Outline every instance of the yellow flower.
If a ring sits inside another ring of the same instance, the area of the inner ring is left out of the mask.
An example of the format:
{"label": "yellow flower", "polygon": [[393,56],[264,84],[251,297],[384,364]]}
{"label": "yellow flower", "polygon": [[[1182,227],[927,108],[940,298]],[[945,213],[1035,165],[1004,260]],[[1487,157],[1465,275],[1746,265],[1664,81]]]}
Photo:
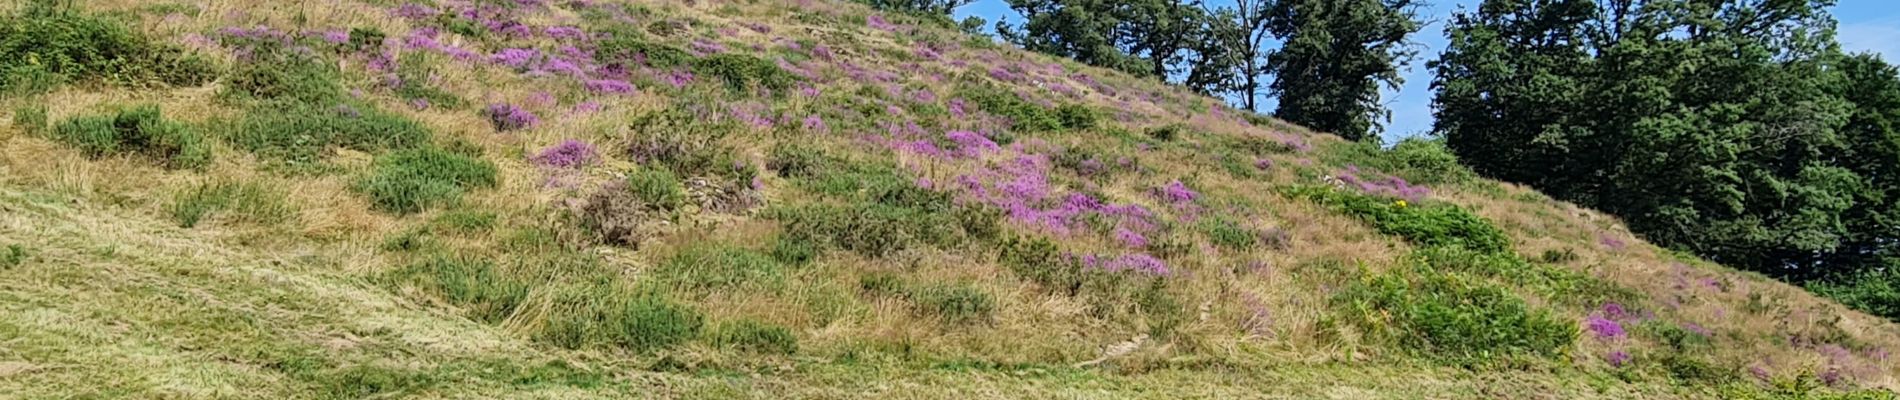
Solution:
{"label": "yellow flower", "polygon": [[1395,201],[1394,205],[1399,208],[1403,208],[1407,207],[1408,203],[1404,200],[1399,200]]}

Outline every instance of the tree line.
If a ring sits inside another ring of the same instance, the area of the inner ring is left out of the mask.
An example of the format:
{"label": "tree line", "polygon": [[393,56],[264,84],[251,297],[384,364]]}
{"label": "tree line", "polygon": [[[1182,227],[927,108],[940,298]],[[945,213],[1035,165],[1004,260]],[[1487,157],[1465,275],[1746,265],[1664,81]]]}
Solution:
{"label": "tree line", "polygon": [[[1426,66],[1433,72],[1434,134],[1474,171],[1496,179],[1527,184],[1557,198],[1614,213],[1650,242],[1796,282],[1863,309],[1900,319],[1900,71],[1876,55],[1844,53],[1835,39],[1831,0],[1488,0],[1454,12],[1444,29],[1450,44]],[[1353,140],[1369,140],[1388,115],[1379,102],[1379,85],[1400,85],[1399,71],[1415,58],[1407,38],[1422,27],[1411,0],[1240,0],[1229,6],[1211,7],[1197,0],[1007,0],[1024,21],[995,24],[999,38],[1024,48],[1182,85],[1203,93],[1239,99],[1242,107],[1257,111],[1262,94],[1279,100],[1273,116]],[[916,9],[947,13],[969,0],[915,0]]]}

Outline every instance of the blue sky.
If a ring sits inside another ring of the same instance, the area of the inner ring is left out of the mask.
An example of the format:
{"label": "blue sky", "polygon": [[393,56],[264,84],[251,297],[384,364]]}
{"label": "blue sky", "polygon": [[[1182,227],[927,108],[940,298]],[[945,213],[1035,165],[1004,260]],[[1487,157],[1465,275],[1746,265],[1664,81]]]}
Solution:
{"label": "blue sky", "polygon": [[[1386,92],[1384,98],[1393,115],[1383,135],[1389,144],[1399,138],[1427,133],[1431,127],[1430,100],[1430,72],[1423,66],[1425,61],[1435,58],[1447,41],[1443,34],[1444,22],[1454,10],[1475,5],[1479,0],[1437,0],[1420,10],[1420,14],[1429,24],[1411,39],[1419,46],[1419,55],[1405,73],[1405,83],[1399,90]],[[1831,11],[1839,22],[1838,37],[1844,48],[1854,52],[1869,51],[1882,54],[1889,61],[1900,61],[1900,0],[1839,0],[1837,6]],[[973,15],[980,16],[994,23],[1000,18],[1020,23],[1020,15],[1009,9],[1004,0],[980,0],[954,11],[957,18]],[[1231,1],[1209,0],[1210,4],[1231,4]],[[1262,110],[1270,110],[1270,100],[1262,104]]]}

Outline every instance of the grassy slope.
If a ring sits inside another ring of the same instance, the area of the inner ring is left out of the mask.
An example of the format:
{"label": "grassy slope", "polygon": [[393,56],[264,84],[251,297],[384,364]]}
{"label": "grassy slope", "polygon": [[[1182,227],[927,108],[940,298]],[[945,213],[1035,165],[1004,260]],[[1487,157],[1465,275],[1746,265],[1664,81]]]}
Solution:
{"label": "grassy slope", "polygon": [[[1900,327],[1820,300],[1778,282],[1675,256],[1633,239],[1613,219],[1514,187],[1481,181],[1434,185],[1431,200],[1466,207],[1501,228],[1525,258],[1567,249],[1575,258],[1551,265],[1642,294],[1632,308],[1653,311],[1662,322],[1699,324],[1715,333],[1703,357],[1745,378],[1725,388],[1676,381],[1656,360],[1671,351],[1652,341],[1577,340],[1561,359],[1518,369],[1472,372],[1405,357],[1402,350],[1331,325],[1338,311],[1324,306],[1336,286],[1402,265],[1414,247],[1322,206],[1275,192],[1286,185],[1312,184],[1366,159],[1338,141],[1294,128],[1250,125],[1206,99],[1074,64],[1062,64],[1119,90],[1068,96],[1030,89],[1033,96],[1127,112],[1104,122],[1133,132],[1183,121],[1193,132],[1147,151],[1102,129],[1034,135],[1060,146],[1090,147],[1135,158],[1143,170],[1091,184],[1059,175],[1057,186],[1090,186],[1109,198],[1171,211],[1147,192],[1177,179],[1193,183],[1210,215],[1286,231],[1287,248],[1215,248],[1189,223],[1154,237],[1190,242],[1188,254],[1169,259],[1182,274],[1170,286],[1189,318],[1177,337],[1104,353],[1143,329],[1087,317],[1082,300],[1042,293],[975,249],[921,249],[883,260],[832,250],[808,268],[787,273],[782,290],[678,293],[716,322],[753,317],[793,327],[802,345],[797,355],[775,356],[737,352],[699,341],[653,355],[596,347],[568,349],[536,341],[525,317],[485,324],[429,291],[383,280],[420,256],[387,249],[386,239],[423,230],[444,210],[404,217],[378,212],[348,188],[372,156],[348,150],[330,154],[321,173],[282,173],[228,145],[218,148],[218,162],[204,172],[164,170],[134,156],[94,159],[11,126],[0,128],[0,245],[20,245],[26,259],[0,271],[0,398],[354,398],[377,393],[391,397],[537,398],[970,398],[1638,398],[1707,397],[1760,389],[1744,368],[1759,366],[1779,382],[1841,369],[1858,386],[1894,388],[1896,368],[1875,352],[1900,345]],[[571,82],[538,80],[490,66],[441,64],[441,87],[470,100],[523,102],[537,91],[555,91],[560,103],[538,109],[547,120],[541,127],[507,135],[492,134],[474,108],[415,111],[377,90],[371,100],[430,126],[440,136],[472,142],[501,167],[501,187],[474,191],[457,210],[499,213],[494,228],[431,237],[453,251],[500,256],[504,239],[519,231],[575,228],[557,223],[562,204],[637,165],[618,153],[578,173],[575,191],[547,190],[548,172],[528,164],[525,156],[568,137],[616,145],[627,132],[624,120],[716,92],[701,88],[617,96],[590,95]],[[724,40],[732,49],[782,36],[820,41],[859,66],[898,73],[912,87],[954,94],[955,82],[927,78],[1001,66],[1042,67],[1058,61],[1009,50],[958,48],[937,61],[907,57],[916,41],[957,37],[929,27],[897,34],[864,26],[862,7],[816,2],[805,19],[783,4],[652,6],[658,16],[701,23],[691,36]],[[286,25],[299,13],[317,27],[377,26],[397,37],[409,28],[377,6],[352,2],[312,9],[223,0],[197,2],[197,16],[145,14],[140,28],[171,42],[228,25]],[[774,223],[758,218],[706,214],[691,218],[638,250],[591,245],[583,250],[630,280],[643,280],[674,253],[708,242],[765,243],[778,234]],[[990,323],[966,327],[911,312],[901,301],[837,293],[872,271],[896,271],[914,282],[964,282],[995,298],[997,312]],[[160,103],[170,115],[198,124],[239,115],[245,110],[219,99],[214,87],[149,91],[72,86],[36,99],[7,99],[6,108],[44,100],[55,120],[135,102]],[[205,182],[249,181],[282,193],[295,217],[279,224],[214,218],[190,230],[167,218],[174,194]],[[945,183],[986,163],[889,152],[850,135],[882,130],[872,123],[834,120],[830,136],[784,129],[729,140],[738,154],[758,159],[775,143],[816,142],[841,152],[910,164],[909,173]],[[1265,154],[1277,167],[1254,176],[1239,176],[1209,157],[1232,137],[1311,141],[1315,150]],[[784,205],[826,200],[791,178],[767,176],[766,203]],[[1565,304],[1525,285],[1514,292],[1566,319],[1581,320],[1600,304]],[[830,95],[881,86],[842,78],[838,66],[812,62],[830,81],[819,87]],[[1060,239],[1068,251],[1114,251],[1112,240],[1084,235]],[[827,100],[794,98],[774,103],[789,115],[824,111]],[[1637,353],[1637,367],[1612,369],[1601,360],[1613,349]],[[574,15],[557,10],[528,16],[532,24],[571,23]],[[584,98],[601,102],[604,112],[575,115],[564,110]],[[135,12],[138,1],[89,3],[94,10]],[[936,117],[940,128],[982,128],[984,123]],[[739,21],[764,23],[774,35],[735,28]],[[1845,360],[1821,351],[1828,343],[1853,349]],[[821,315],[824,302],[840,302],[843,317]],[[1017,71],[1082,87],[1059,74]],[[346,86],[373,87],[360,76]]]}

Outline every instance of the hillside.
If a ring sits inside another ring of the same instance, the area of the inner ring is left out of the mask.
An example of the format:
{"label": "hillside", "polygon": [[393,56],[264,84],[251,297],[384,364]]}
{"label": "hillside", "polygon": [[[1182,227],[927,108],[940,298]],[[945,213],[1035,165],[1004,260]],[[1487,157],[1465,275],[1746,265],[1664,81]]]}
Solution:
{"label": "hillside", "polygon": [[1614,218],[1516,186],[1477,178],[1435,141],[1406,141],[1388,149],[1349,142],[1236,109],[1178,88],[1005,47],[930,21],[836,1],[378,0],[160,2],[100,0],[69,8],[38,0],[0,7],[9,20],[0,31],[0,248],[0,398],[1219,398],[1894,398],[1900,326],[1816,297],[1798,288],[1638,241]]}

